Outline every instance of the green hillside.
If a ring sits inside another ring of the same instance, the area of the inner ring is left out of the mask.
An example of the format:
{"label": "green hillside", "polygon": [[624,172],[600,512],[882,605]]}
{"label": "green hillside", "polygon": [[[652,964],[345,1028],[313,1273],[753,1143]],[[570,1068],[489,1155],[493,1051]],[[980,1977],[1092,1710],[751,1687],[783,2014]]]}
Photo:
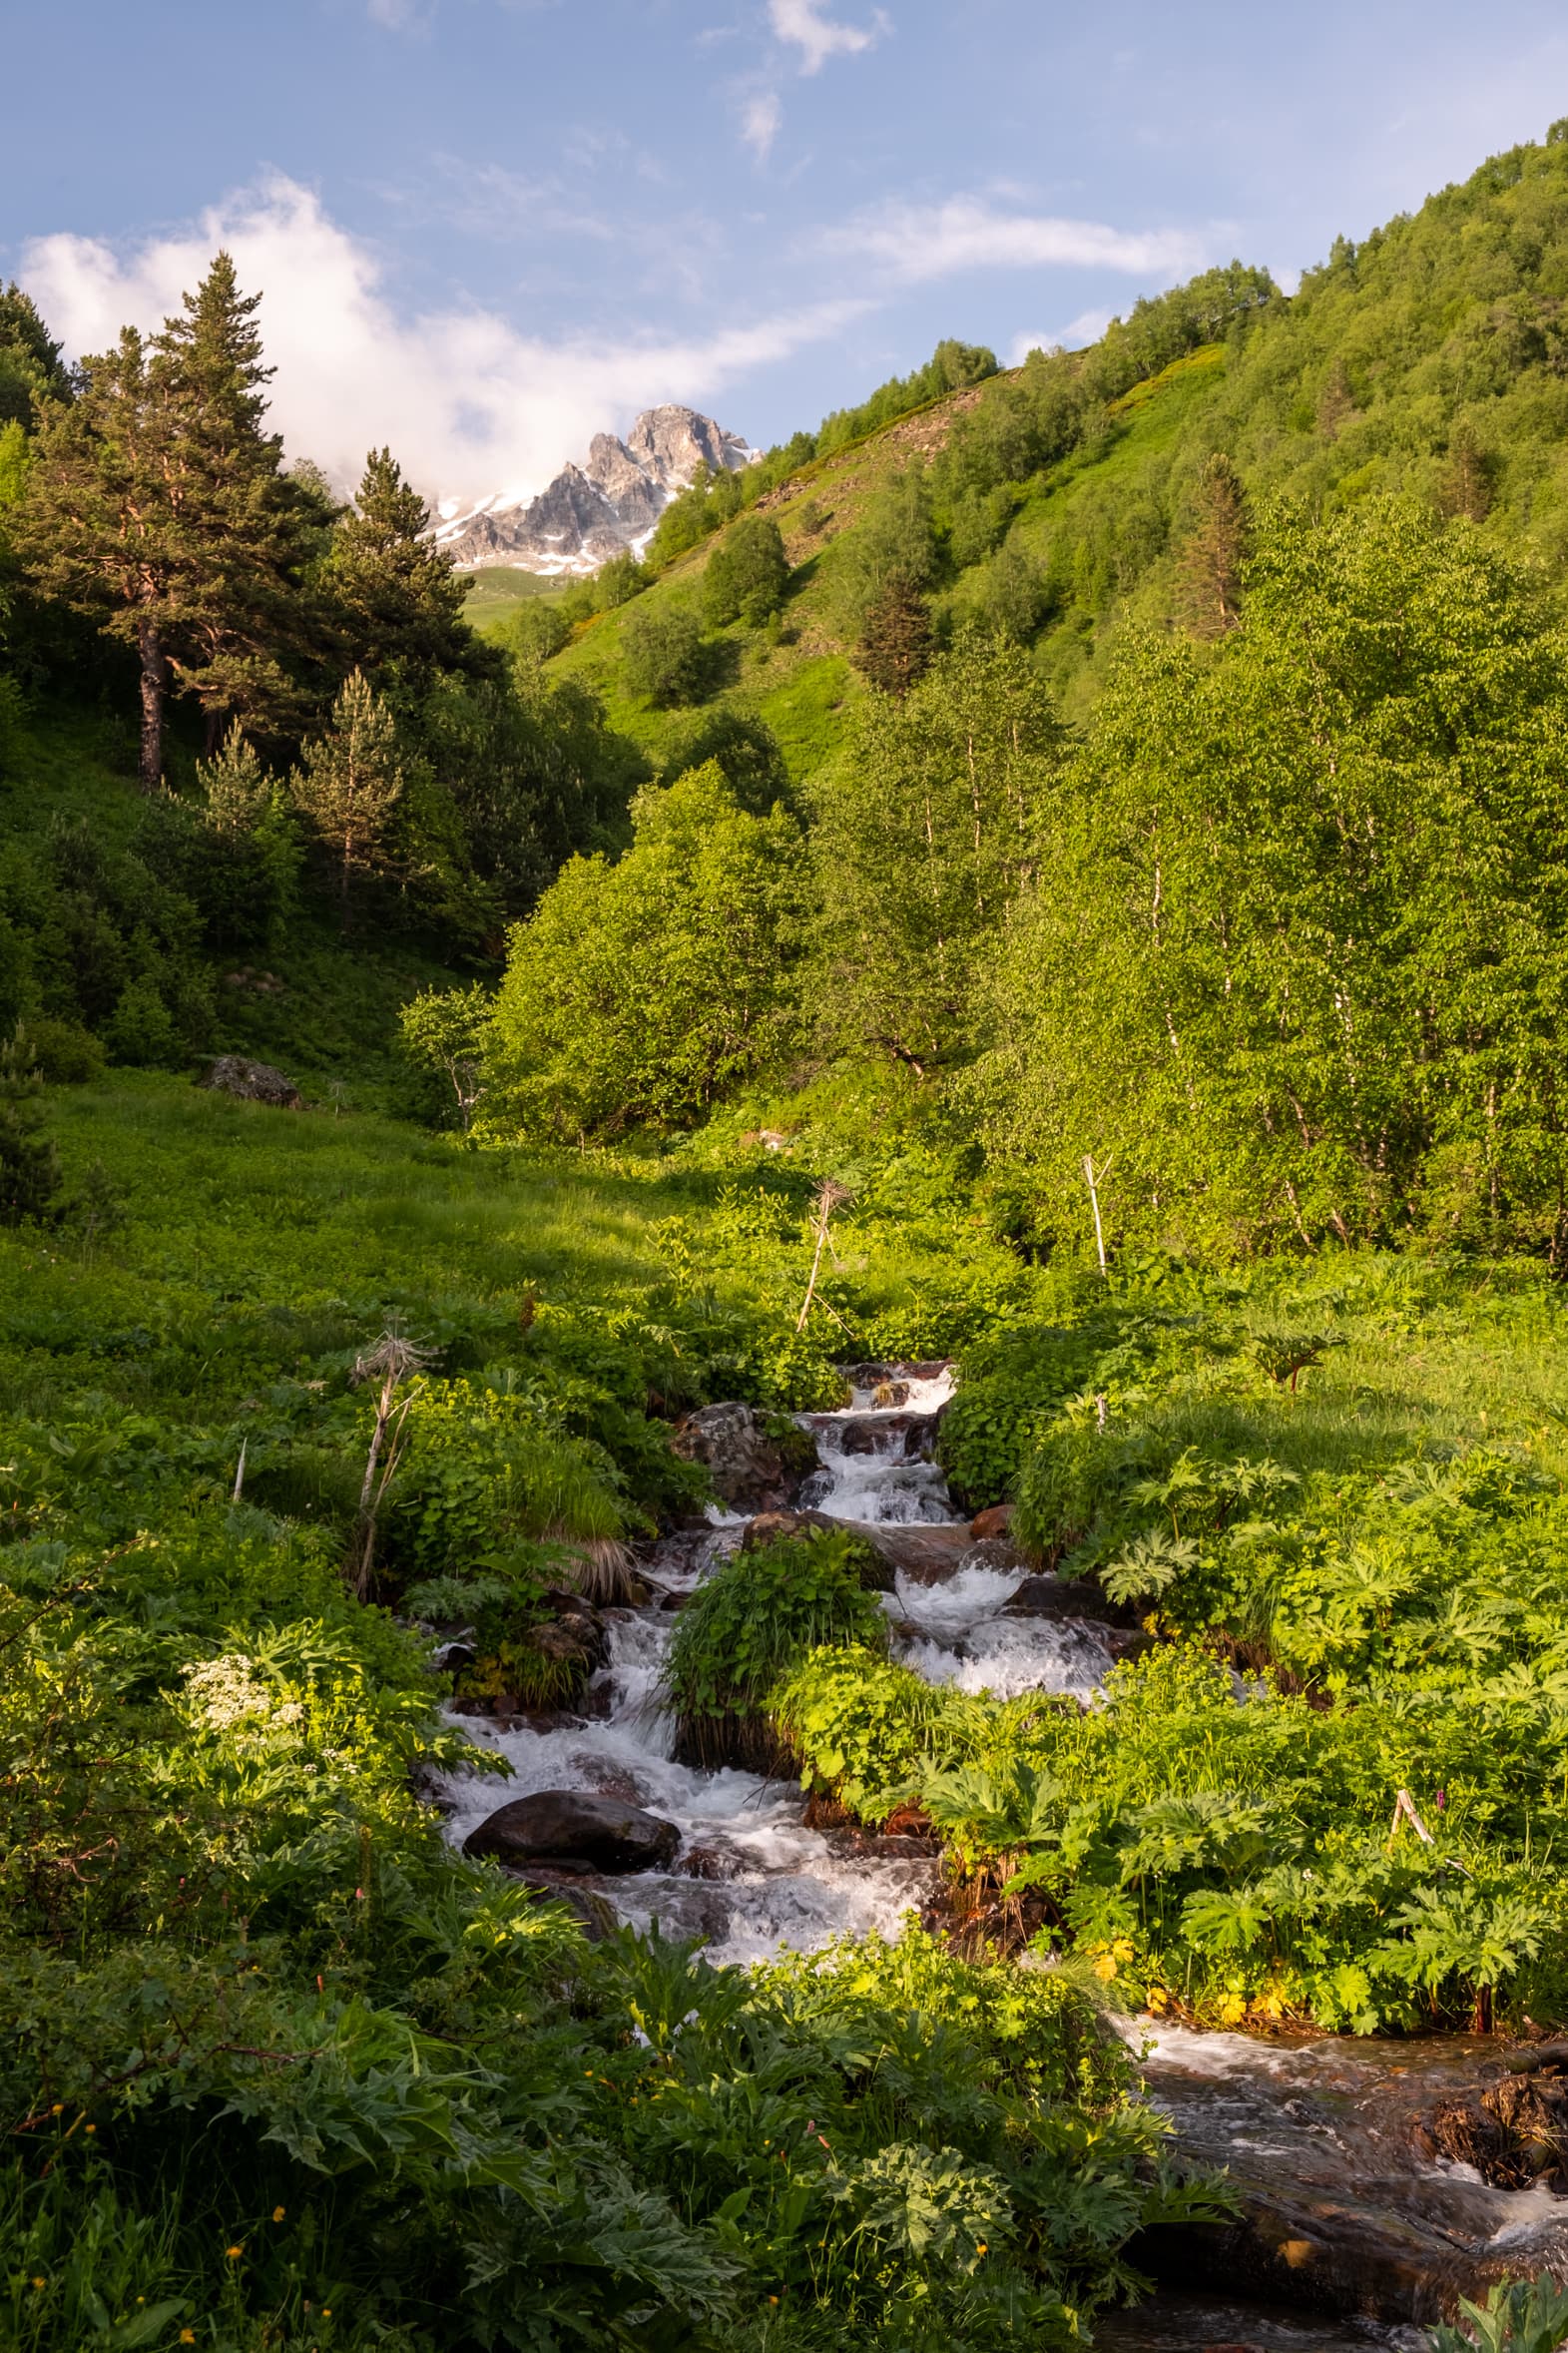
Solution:
{"label": "green hillside", "polygon": [[[1568,143],[1556,125],[1543,144],[1518,147],[1353,245],[1344,239],[1289,299],[1256,272],[1218,272],[1137,308],[1081,354],[1045,356],[934,401],[826,457],[811,457],[756,500],[780,525],[792,573],[776,622],[711,631],[710,689],[698,701],[770,725],[797,779],[830,752],[860,685],[849,665],[856,620],[843,588],[894,480],[919,468],[931,504],[927,593],[939,633],[971,623],[1022,642],[1074,717],[1091,706],[1119,628],[1131,617],[1170,619],[1205,460],[1224,451],[1254,500],[1282,494],[1321,517],[1387,490],[1474,518],[1497,545],[1538,558],[1555,581],[1568,560]],[[613,721],[662,760],[690,720],[628,691],[622,674],[625,630],[640,598],[581,624],[554,666],[602,694]],[[661,567],[643,595],[657,605],[701,607],[703,577],[720,533]]]}

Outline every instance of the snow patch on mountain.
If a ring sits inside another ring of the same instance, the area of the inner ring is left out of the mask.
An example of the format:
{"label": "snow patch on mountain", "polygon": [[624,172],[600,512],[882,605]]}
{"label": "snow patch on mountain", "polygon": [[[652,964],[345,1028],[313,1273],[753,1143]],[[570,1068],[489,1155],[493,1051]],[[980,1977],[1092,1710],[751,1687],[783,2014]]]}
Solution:
{"label": "snow patch on mountain", "polygon": [[604,432],[594,435],[584,464],[569,463],[541,493],[500,491],[478,501],[440,500],[431,535],[461,570],[503,565],[541,574],[587,574],[626,549],[642,552],[665,506],[707,465],[711,472],[740,469],[759,455],[743,438],[689,407],[667,403],[639,415],[625,440]]}

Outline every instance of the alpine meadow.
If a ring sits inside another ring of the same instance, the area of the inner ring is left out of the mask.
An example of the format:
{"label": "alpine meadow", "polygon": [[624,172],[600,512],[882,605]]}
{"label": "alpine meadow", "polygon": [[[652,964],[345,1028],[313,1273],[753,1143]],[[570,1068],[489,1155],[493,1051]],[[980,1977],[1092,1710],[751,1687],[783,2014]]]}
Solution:
{"label": "alpine meadow", "polygon": [[963,339],[764,453],[684,410],[735,457],[661,482],[650,520],[589,570],[461,569],[395,451],[371,448],[352,498],[272,428],[266,289],[219,250],[172,317],[74,361],[19,283],[0,306],[0,2353],[674,2353],[1339,2352],[1555,2353],[1568,2325],[1568,121],[1306,272],[1295,294],[1239,261],[1137,301],[1083,349],[1034,349],[1015,367]]}

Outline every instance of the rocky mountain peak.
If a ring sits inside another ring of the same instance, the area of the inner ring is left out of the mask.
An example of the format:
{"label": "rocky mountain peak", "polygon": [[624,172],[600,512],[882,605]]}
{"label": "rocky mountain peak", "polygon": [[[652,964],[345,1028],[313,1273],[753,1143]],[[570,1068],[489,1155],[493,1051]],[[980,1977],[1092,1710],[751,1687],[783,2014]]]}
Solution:
{"label": "rocky mountain peak", "polygon": [[740,469],[756,455],[744,439],[688,406],[667,403],[639,414],[625,440],[604,431],[594,435],[584,464],[568,463],[545,489],[526,503],[497,495],[464,505],[444,505],[432,535],[462,570],[501,564],[544,574],[591,572],[626,548],[640,549],[672,497],[691,483],[702,465],[713,471]]}

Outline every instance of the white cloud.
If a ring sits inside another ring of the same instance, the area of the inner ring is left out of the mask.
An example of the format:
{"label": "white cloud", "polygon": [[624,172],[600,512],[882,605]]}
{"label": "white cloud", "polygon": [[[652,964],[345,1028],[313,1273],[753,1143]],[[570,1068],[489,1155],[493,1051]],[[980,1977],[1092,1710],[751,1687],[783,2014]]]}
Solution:
{"label": "white cloud", "polygon": [[593,431],[625,423],[636,409],[670,399],[707,400],[753,372],[834,332],[869,306],[858,300],[824,301],[701,336],[647,336],[616,342],[579,338],[555,343],[521,333],[498,313],[471,306],[404,319],[389,301],[375,253],[327,217],[314,193],[279,175],[211,209],[194,228],[119,254],[109,244],[64,233],[36,241],[23,254],[20,275],[72,356],[106,347],[127,319],[148,328],[178,308],[181,291],[195,287],[220,245],[233,253],[243,288],[260,292],[267,357],[275,367],[270,413],[291,454],[312,456],[341,485],[356,481],[368,448],[388,442],[410,476],[432,495],[470,496],[538,488],[571,456],[580,455]]}
{"label": "white cloud", "polygon": [[1068,350],[1075,350],[1100,339],[1109,324],[1113,313],[1107,309],[1090,309],[1081,313],[1066,325],[1047,332],[1016,334],[1010,347],[1008,365],[1021,365],[1032,349],[1049,350],[1058,346]]}
{"label": "white cloud", "polygon": [[782,124],[782,106],[778,94],[770,91],[752,95],[743,102],[741,119],[742,137],[761,161],[767,161]]}
{"label": "white cloud", "polygon": [[869,49],[888,28],[886,16],[878,9],[869,28],[836,22],[826,15],[819,0],[769,0],[769,21],[778,40],[800,49],[802,73],[814,75],[829,57],[840,54],[857,54]]}
{"label": "white cloud", "polygon": [[888,205],[874,209],[825,234],[820,243],[826,251],[870,261],[902,282],[911,283],[987,268],[1095,267],[1147,278],[1170,280],[1201,267],[1207,255],[1206,242],[1187,231],[1124,232],[1095,222],[1002,212],[981,199],[961,197],[933,206]]}

